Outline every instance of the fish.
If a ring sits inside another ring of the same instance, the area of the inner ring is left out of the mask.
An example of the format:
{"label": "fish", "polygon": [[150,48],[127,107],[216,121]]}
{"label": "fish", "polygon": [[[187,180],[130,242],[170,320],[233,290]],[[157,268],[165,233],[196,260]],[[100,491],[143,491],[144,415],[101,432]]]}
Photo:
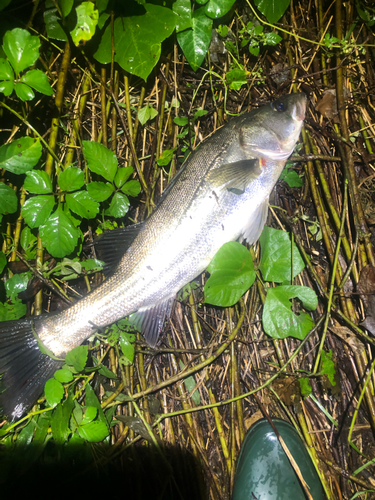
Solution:
{"label": "fish", "polygon": [[[234,118],[203,141],[190,155],[164,192],[155,209],[145,222],[103,233],[96,243],[111,275],[96,289],[62,312],[0,323],[0,365],[1,383],[0,406],[2,414],[12,421],[20,417],[32,406],[43,391],[45,383],[62,364],[54,358],[64,358],[67,352],[79,345],[99,330],[129,315],[132,323],[145,337],[150,346],[155,347],[166,320],[170,315],[173,302],[180,289],[201,274],[224,243],[241,238],[251,245],[258,240],[267,219],[269,196],[297,142],[304,120],[307,100],[304,93],[285,95],[268,104]],[[41,343],[53,356],[42,353]]]}

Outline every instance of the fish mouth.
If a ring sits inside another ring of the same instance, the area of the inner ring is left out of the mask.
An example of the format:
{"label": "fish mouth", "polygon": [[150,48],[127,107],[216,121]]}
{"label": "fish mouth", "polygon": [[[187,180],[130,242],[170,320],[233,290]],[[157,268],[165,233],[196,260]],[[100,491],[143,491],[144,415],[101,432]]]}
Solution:
{"label": "fish mouth", "polygon": [[299,99],[294,103],[293,110],[291,114],[291,115],[293,119],[294,120],[298,122],[303,121],[305,118],[306,108],[307,98],[305,94],[300,94],[300,99]]}

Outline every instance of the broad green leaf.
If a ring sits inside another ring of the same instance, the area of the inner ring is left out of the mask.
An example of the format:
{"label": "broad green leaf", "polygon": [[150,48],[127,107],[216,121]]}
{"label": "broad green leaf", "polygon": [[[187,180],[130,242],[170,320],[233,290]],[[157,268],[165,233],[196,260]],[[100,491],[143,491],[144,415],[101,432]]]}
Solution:
{"label": "broad green leaf", "polygon": [[27,289],[28,283],[31,277],[31,272],[30,271],[18,274],[15,274],[5,282],[5,289],[7,298],[9,298],[13,300],[17,297],[18,293],[23,291]]}
{"label": "broad green leaf", "polygon": [[121,332],[120,335],[120,340],[119,342],[121,350],[123,355],[122,360],[123,364],[128,365],[129,365],[133,364],[134,358],[134,345],[132,342],[132,337],[134,338],[134,336],[132,336],[131,338],[127,332]]}
{"label": "broad green leaf", "polygon": [[[186,388],[189,393],[193,392],[192,397],[192,398],[196,406],[201,405],[200,394],[198,390],[193,391],[196,387],[196,382],[194,376],[190,376],[186,378],[185,377],[184,381]],[[185,367],[184,363],[180,360],[180,367],[182,371]]]}
{"label": "broad green leaf", "polygon": [[[74,3],[74,0],[59,0],[59,5],[61,9],[61,11],[64,17],[67,17],[71,11],[73,7]],[[98,4],[98,0],[96,3]]]}
{"label": "broad green leaf", "polygon": [[62,191],[68,191],[66,192],[74,191],[79,189],[83,186],[85,182],[84,175],[83,171],[77,167],[69,166],[65,170],[61,172],[59,176],[58,181],[59,186]]}
{"label": "broad green leaf", "polygon": [[226,75],[226,79],[228,83],[230,88],[234,90],[240,90],[242,86],[247,84],[247,72],[244,70],[239,68],[235,68],[227,73]]}
{"label": "broad green leaf", "polygon": [[302,187],[303,185],[303,181],[295,171],[285,167],[280,176],[280,180],[282,180],[286,182],[289,186],[290,187]]}
{"label": "broad green leaf", "polygon": [[269,33],[265,33],[265,37],[266,43],[267,45],[274,46],[278,44],[282,39],[277,33],[271,32]]}
{"label": "broad green leaf", "polygon": [[4,95],[6,97],[11,95],[14,89],[14,82],[12,81],[0,81],[0,93],[1,91]]}
{"label": "broad green leaf", "polygon": [[21,82],[25,83],[37,91],[46,95],[53,95],[54,91],[48,82],[48,78],[46,74],[41,71],[37,69],[29,71],[21,77]]}
{"label": "broad green leaf", "polygon": [[66,356],[65,361],[68,365],[72,365],[77,372],[81,372],[85,367],[87,362],[88,354],[88,345],[82,345],[75,348],[68,352]]}
{"label": "broad green leaf", "polygon": [[206,15],[212,18],[216,19],[221,17],[228,13],[229,11],[232,7],[235,1],[236,0],[209,0],[205,7],[205,11]]}
{"label": "broad green leaf", "polygon": [[92,421],[96,418],[98,412],[97,408],[92,406],[87,406],[85,414],[82,420],[80,425],[86,425]]}
{"label": "broad green leaf", "polygon": [[91,198],[98,202],[100,202],[104,201],[109,198],[114,191],[114,187],[111,183],[97,182],[95,181],[88,184],[87,185],[87,190]]}
{"label": "broad green leaf", "polygon": [[23,137],[9,144],[0,146],[0,167],[13,173],[18,175],[23,174],[32,169],[36,165],[42,154],[42,148],[39,140],[28,137]]}
{"label": "broad green leaf", "polygon": [[109,435],[109,431],[107,426],[104,422],[98,421],[94,421],[86,425],[80,426],[78,430],[80,436],[90,442],[98,442],[102,441]]}
{"label": "broad green leaf", "polygon": [[157,164],[160,166],[165,166],[169,164],[172,161],[176,148],[172,148],[174,149],[164,150],[163,152],[157,161]]}
{"label": "broad green leaf", "polygon": [[21,246],[25,253],[25,257],[26,259],[30,259],[35,258],[36,254],[36,249],[37,237],[32,233],[30,228],[28,227],[30,226],[25,226],[22,231],[21,234],[20,242]]}
{"label": "broad green leaf", "polygon": [[179,126],[186,126],[188,124],[189,120],[187,117],[175,117],[173,121],[175,121],[173,122]]}
{"label": "broad green leaf", "polygon": [[138,116],[139,122],[143,125],[148,121],[153,119],[154,118],[158,115],[158,111],[151,106],[147,105],[142,108],[138,110]]}
{"label": "broad green leaf", "polygon": [[5,214],[14,213],[17,209],[18,204],[18,200],[16,195],[13,189],[2,182],[0,182],[0,214]]}
{"label": "broad green leaf", "polygon": [[[157,63],[161,53],[161,42],[170,36],[174,30],[178,17],[173,11],[167,8],[149,3],[145,3],[144,6],[146,13],[142,15],[117,18],[114,23],[115,61],[125,70],[146,80],[153,68]],[[105,64],[111,62],[111,26],[109,25],[103,35],[98,50],[94,56],[99,62]]]}
{"label": "broad green leaf", "polygon": [[194,12],[192,20],[192,28],[181,32],[177,34],[177,40],[185,56],[193,70],[196,71],[201,65],[207,53],[211,41],[212,31],[212,20],[205,15],[205,7],[201,7]]}
{"label": "broad green leaf", "polygon": [[4,269],[7,264],[7,259],[4,253],[5,252],[0,251],[0,274],[2,273]]}
{"label": "broad green leaf", "polygon": [[105,423],[106,427],[107,425],[107,420],[101,407],[101,405],[92,387],[88,384],[85,389],[86,399],[85,397],[86,406],[92,406],[98,409],[98,414],[97,419]]}
{"label": "broad green leaf", "polygon": [[192,17],[191,0],[176,0],[172,6],[173,11],[179,16],[176,22],[176,33],[192,27]]}
{"label": "broad green leaf", "polygon": [[265,332],[273,338],[284,339],[282,338],[293,337],[303,340],[307,334],[314,326],[312,319],[308,314],[301,312],[297,315],[292,312],[291,308],[292,306],[291,299],[296,297],[302,302],[304,307],[309,310],[316,309],[318,302],[317,297],[314,291],[308,287],[293,285],[287,286],[280,286],[268,289],[262,317],[263,325]]}
{"label": "broad green leaf", "polygon": [[115,154],[110,150],[101,144],[91,141],[83,141],[83,152],[88,164],[89,169],[93,172],[102,176],[108,181],[112,182],[113,181],[117,171],[118,162]]}
{"label": "broad green leaf", "polygon": [[35,430],[35,433],[33,439],[33,444],[43,445],[43,448],[46,443],[45,439],[47,435],[50,424],[50,419],[51,415],[48,413],[43,413],[38,416],[37,423]]}
{"label": "broad green leaf", "polygon": [[16,83],[14,87],[17,97],[23,101],[29,101],[33,99],[34,99],[35,95],[34,91],[27,85],[23,83]]}
{"label": "broad green leaf", "polygon": [[290,3],[290,0],[254,0],[255,5],[264,16],[265,16],[269,23],[273,24],[279,21],[279,20],[285,12],[288,7]]}
{"label": "broad green leaf", "polygon": [[139,181],[135,180],[131,180],[122,186],[121,191],[125,194],[129,196],[135,197],[139,194],[141,190],[141,186]]}
{"label": "broad green leaf", "polygon": [[0,80],[4,80],[13,81],[14,79],[14,73],[11,66],[7,60],[3,58],[0,58]]}
{"label": "broad green leaf", "polygon": [[35,63],[39,56],[40,39],[36,36],[31,36],[29,32],[20,28],[16,28],[11,31],[6,32],[3,39],[3,49],[9,61],[17,74]]}
{"label": "broad green leaf", "polygon": [[64,394],[64,390],[63,386],[59,381],[54,378],[50,378],[52,379],[47,380],[44,390],[46,399],[49,405],[53,407],[60,403],[61,399],[62,399]]}
{"label": "broad green leaf", "polygon": [[73,380],[73,375],[71,371],[67,369],[58,369],[54,374],[54,378],[60,382],[61,383],[67,383]]}
{"label": "broad green leaf", "polygon": [[57,405],[53,413],[51,420],[51,425],[52,433],[53,437],[57,444],[61,445],[66,443],[68,437],[71,432],[69,428],[69,423],[74,405],[74,401],[70,395],[67,400],[62,404]]}
{"label": "broad green leaf", "polygon": [[118,376],[106,367],[104,365],[100,365],[100,367],[98,371],[99,373],[100,374],[107,378],[112,379],[116,379],[117,377]]}
{"label": "broad green leaf", "polygon": [[327,375],[328,378],[330,383],[334,386],[336,385],[335,377],[336,373],[335,363],[334,362],[332,358],[333,357],[333,353],[331,350],[327,352],[323,350],[321,353],[320,372],[323,374]]}
{"label": "broad green leaf", "polygon": [[129,166],[128,167],[124,167],[118,168],[114,181],[117,188],[121,188],[132,174],[134,171],[133,167]]}
{"label": "broad green leaf", "polygon": [[256,276],[252,260],[249,252],[244,246],[237,242],[228,242],[221,247],[215,255],[208,267],[207,270],[211,275],[205,285],[204,290],[205,302],[218,306],[227,307],[234,305],[239,299],[250,287],[253,283]]}
{"label": "broad green leaf", "polygon": [[75,226],[71,218],[63,210],[60,205],[57,209],[44,224],[40,226],[40,236],[43,243],[52,256],[62,258],[69,254],[73,251],[77,244],[80,233],[78,229]]}
{"label": "broad green leaf", "polygon": [[299,378],[300,387],[301,391],[301,395],[305,398],[309,396],[312,392],[312,388],[310,383],[309,378],[303,377],[304,378]]}
{"label": "broad green leaf", "polygon": [[82,217],[87,219],[91,219],[95,217],[99,211],[99,204],[90,197],[86,191],[80,191],[73,193],[68,193],[66,196],[66,201],[69,209],[78,215]]}
{"label": "broad green leaf", "polygon": [[27,309],[26,305],[21,300],[17,298],[11,302],[5,302],[4,304],[0,303],[0,321],[5,321],[16,320],[20,318],[26,314]]}
{"label": "broad green leaf", "polygon": [[22,208],[22,215],[30,228],[35,228],[40,226],[46,223],[55,205],[55,200],[53,196],[49,195],[41,195],[30,198],[26,201]]}
{"label": "broad green leaf", "polygon": [[88,1],[82,3],[76,7],[77,23],[75,27],[71,32],[72,40],[77,47],[81,42],[90,40],[93,36],[99,19],[99,11],[95,7],[95,3]]}
{"label": "broad green leaf", "polygon": [[[264,280],[282,283],[287,281],[291,282],[291,242],[288,233],[265,226],[260,238],[261,252],[261,260],[259,266],[263,276]],[[299,274],[305,268],[304,263],[296,245],[294,243],[293,248],[293,278]]]}
{"label": "broad green leaf", "polygon": [[39,171],[34,170],[27,172],[23,188],[33,194],[47,194],[53,192],[53,188],[51,180],[49,175],[44,171]]}
{"label": "broad green leaf", "polygon": [[63,41],[68,41],[68,38],[64,30],[61,25],[61,18],[56,8],[51,8],[45,10],[43,14],[47,32],[48,38]]}
{"label": "broad green leaf", "polygon": [[129,200],[126,195],[118,192],[113,196],[109,208],[105,211],[106,215],[112,216],[118,218],[124,217],[128,211],[130,204]]}
{"label": "broad green leaf", "polygon": [[1,0],[0,3],[0,11],[4,10],[10,3],[13,0]]}

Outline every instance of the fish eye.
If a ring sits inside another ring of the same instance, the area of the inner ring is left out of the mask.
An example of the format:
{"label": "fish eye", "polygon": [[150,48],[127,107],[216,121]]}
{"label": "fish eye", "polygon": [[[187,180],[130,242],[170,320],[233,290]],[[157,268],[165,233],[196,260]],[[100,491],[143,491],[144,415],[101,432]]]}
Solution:
{"label": "fish eye", "polygon": [[282,101],[277,101],[279,102],[275,102],[271,103],[271,106],[274,111],[279,112],[285,112],[287,109],[287,105]]}

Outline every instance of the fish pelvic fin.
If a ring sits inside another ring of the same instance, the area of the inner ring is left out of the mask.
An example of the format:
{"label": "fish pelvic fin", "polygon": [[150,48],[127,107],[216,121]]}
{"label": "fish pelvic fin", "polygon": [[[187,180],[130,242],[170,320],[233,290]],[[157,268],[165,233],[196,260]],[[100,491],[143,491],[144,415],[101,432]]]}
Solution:
{"label": "fish pelvic fin", "polygon": [[250,245],[256,242],[259,238],[266,222],[267,221],[269,197],[265,197],[267,198],[257,207],[256,211],[252,214],[251,218],[243,229],[242,234],[242,238],[246,240]]}
{"label": "fish pelvic fin", "polygon": [[166,319],[169,319],[171,313],[174,297],[172,297],[160,302],[157,304],[150,307],[143,307],[129,317],[130,324],[143,334],[148,344],[154,348],[158,342],[159,336],[164,326]]}
{"label": "fish pelvic fin", "polygon": [[29,410],[43,391],[45,383],[62,364],[62,362],[57,361],[42,353],[38,346],[38,342],[33,332],[33,325],[41,322],[42,318],[27,319],[0,322],[0,414],[5,416],[11,421],[16,420]]}

